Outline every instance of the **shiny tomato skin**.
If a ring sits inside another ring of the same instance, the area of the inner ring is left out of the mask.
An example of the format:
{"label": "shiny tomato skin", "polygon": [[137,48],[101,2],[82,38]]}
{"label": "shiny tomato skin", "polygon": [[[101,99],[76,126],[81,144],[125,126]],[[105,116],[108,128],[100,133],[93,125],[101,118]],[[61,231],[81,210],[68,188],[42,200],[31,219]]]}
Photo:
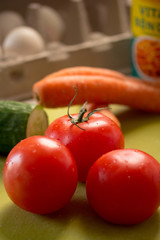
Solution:
{"label": "shiny tomato skin", "polygon": [[[60,140],[61,142],[69,148],[72,153],[77,164],[78,172],[78,178],[80,182],[85,182],[89,170],[92,164],[103,154],[111,150],[124,148],[124,137],[122,132],[115,122],[108,117],[100,113],[94,113],[89,119],[88,121],[77,124],[83,129],[79,128],[72,123],[71,123],[70,119],[67,115],[61,117],[57,119],[51,123],[46,131],[45,135],[52,138]],[[72,117],[77,118],[79,114],[73,114]]]}
{"label": "shiny tomato skin", "polygon": [[12,149],[7,158],[4,166],[3,173],[4,186],[8,195],[13,202],[21,208],[34,213],[41,214],[45,214],[53,212],[58,210],[63,207],[68,203],[75,191],[77,184],[78,180],[77,169],[76,164],[72,155],[68,148],[60,142],[43,136],[35,136],[24,139],[20,142]]}
{"label": "shiny tomato skin", "polygon": [[104,219],[109,222],[117,224],[137,224],[146,220],[152,216],[160,205],[160,164],[153,157],[142,151],[134,149],[123,149],[119,150],[115,150],[102,156],[94,163],[89,172],[86,184],[86,191],[88,200],[95,212]]}

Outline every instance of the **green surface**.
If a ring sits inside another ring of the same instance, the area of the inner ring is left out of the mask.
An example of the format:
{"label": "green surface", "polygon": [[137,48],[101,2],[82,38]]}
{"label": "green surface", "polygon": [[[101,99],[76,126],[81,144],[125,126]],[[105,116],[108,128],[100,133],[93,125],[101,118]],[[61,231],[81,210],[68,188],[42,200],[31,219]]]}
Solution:
{"label": "green surface", "polygon": [[[0,240],[36,240],[52,240],[50,239],[59,240],[160,240],[160,210],[157,211],[155,215],[145,222],[138,225],[125,227],[126,226],[119,226],[110,224],[104,221],[95,214],[90,207],[87,202],[84,184],[79,184],[77,189],[72,199],[68,205],[57,213],[43,216],[30,213],[23,210],[14,205],[9,199],[4,189],[2,179],[2,171],[5,159],[6,158],[1,157],[0,166]],[[125,136],[125,141],[126,147],[136,148],[147,152],[153,156],[160,162],[160,115],[132,111],[125,107],[120,107],[114,106],[113,110],[121,122],[121,126]],[[60,116],[66,114],[66,110],[64,107],[63,109],[47,110],[50,122],[55,118]],[[74,107],[71,111],[76,112],[79,107]]]}

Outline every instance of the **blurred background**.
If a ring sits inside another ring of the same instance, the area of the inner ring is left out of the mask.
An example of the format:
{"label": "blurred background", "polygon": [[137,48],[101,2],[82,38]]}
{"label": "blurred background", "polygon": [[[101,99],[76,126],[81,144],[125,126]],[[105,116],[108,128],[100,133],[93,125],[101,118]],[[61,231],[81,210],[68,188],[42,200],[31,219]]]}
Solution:
{"label": "blurred background", "polygon": [[45,1],[41,0],[36,2],[21,0],[12,1],[6,0],[1,0],[0,9],[0,99],[24,100],[32,97],[32,87],[33,83],[41,79],[48,74],[63,68],[80,65],[107,68],[113,69],[126,74],[131,74],[131,65],[130,46],[131,42],[130,19],[130,9],[132,4],[132,0],[59,0],[55,1],[47,0]]}

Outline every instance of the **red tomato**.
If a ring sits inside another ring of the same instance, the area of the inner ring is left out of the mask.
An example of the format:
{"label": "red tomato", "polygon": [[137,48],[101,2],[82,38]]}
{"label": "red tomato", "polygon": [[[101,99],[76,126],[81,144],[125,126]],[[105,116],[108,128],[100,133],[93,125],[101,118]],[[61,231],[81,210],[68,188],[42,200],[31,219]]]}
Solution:
{"label": "red tomato", "polygon": [[87,179],[86,185],[86,189],[88,200],[91,205],[98,215],[110,222],[118,224],[136,224],[141,222],[147,219],[153,215],[159,206],[160,202],[160,164],[151,156],[146,153],[139,150],[131,149],[122,149],[120,150],[115,150],[106,154],[102,156],[94,163],[89,172]]}
{"label": "red tomato", "polygon": [[[121,130],[116,123],[106,116],[97,112],[90,116],[89,120],[84,122],[79,123],[78,126],[84,129],[84,131],[73,124],[68,116],[64,116],[57,119],[51,123],[46,131],[45,135],[52,138],[60,140],[63,144],[67,146],[71,151],[77,164],[79,181],[84,182],[86,179],[89,170],[92,164],[103,154],[112,150],[117,149],[124,148],[124,138],[123,134]],[[72,116],[74,119],[78,117],[78,114],[73,114]],[[88,114],[86,113],[84,117]]]}
{"label": "red tomato", "polygon": [[4,184],[6,191],[13,202],[21,208],[34,213],[43,214],[50,213],[58,210],[67,204],[71,198],[76,188],[78,176],[77,175],[77,169],[76,164],[72,155],[70,151],[61,143],[59,141],[50,139],[46,137],[39,136],[35,136],[24,139],[20,142],[12,149],[7,158],[4,166],[3,173]]}

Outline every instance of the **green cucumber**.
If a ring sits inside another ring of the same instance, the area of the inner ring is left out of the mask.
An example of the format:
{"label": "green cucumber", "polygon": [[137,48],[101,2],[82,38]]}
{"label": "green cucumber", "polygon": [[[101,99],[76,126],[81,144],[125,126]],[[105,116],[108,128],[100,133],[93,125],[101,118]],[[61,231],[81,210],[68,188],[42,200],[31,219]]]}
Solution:
{"label": "green cucumber", "polygon": [[1,100],[0,103],[0,153],[4,154],[8,154],[13,147],[19,142],[27,137],[35,135],[44,135],[46,128],[47,130],[48,124],[48,118],[46,113],[42,107],[38,105],[31,104],[15,101],[9,101]]}

